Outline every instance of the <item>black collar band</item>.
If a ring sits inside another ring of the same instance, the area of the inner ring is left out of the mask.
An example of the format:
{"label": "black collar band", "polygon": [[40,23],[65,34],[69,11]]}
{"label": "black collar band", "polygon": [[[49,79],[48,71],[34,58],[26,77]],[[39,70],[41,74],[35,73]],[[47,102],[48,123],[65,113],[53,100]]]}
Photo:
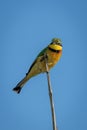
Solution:
{"label": "black collar band", "polygon": [[60,51],[61,50],[56,50],[49,47],[48,46],[49,50],[50,50],[54,52],[59,53]]}

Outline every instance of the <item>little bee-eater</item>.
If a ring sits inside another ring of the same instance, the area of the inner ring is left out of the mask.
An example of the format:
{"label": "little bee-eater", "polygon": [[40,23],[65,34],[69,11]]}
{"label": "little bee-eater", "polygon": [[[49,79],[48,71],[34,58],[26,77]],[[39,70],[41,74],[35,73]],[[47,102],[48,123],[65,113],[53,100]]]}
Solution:
{"label": "little bee-eater", "polygon": [[18,93],[20,93],[21,90],[25,83],[32,77],[37,75],[38,74],[45,72],[47,72],[46,67],[46,60],[44,59],[47,59],[48,71],[57,63],[61,56],[62,52],[62,45],[61,40],[57,38],[53,38],[51,43],[39,53],[37,57],[31,66],[26,74],[26,76],[19,82],[15,88],[13,88],[14,91]]}

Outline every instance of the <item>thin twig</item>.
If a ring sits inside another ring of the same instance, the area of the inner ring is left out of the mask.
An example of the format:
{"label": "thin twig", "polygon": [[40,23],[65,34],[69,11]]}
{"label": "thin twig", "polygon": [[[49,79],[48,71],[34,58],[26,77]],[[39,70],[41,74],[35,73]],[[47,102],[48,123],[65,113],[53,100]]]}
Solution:
{"label": "thin twig", "polygon": [[47,77],[48,83],[48,88],[50,101],[51,108],[52,118],[53,130],[59,130],[57,128],[56,121],[56,117],[54,105],[53,96],[51,84],[49,71],[47,59],[47,56],[45,56],[46,70]]}

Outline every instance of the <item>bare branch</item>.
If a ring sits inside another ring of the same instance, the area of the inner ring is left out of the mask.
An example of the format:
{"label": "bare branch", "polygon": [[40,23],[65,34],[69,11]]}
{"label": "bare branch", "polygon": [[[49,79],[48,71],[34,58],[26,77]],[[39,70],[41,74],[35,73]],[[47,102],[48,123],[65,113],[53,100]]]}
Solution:
{"label": "bare branch", "polygon": [[54,105],[53,96],[51,84],[49,71],[48,64],[47,60],[48,61],[46,54],[44,57],[45,59],[46,67],[46,71],[48,83],[48,88],[50,101],[51,108],[52,118],[53,130],[59,130],[57,128],[56,121],[56,117]]}

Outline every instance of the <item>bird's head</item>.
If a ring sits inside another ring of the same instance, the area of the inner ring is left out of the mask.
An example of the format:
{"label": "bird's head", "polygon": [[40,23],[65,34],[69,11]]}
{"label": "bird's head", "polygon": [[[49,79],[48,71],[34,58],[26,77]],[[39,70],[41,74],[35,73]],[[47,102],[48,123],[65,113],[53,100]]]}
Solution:
{"label": "bird's head", "polygon": [[62,44],[61,39],[57,38],[53,38],[51,44],[54,44],[62,46]]}
{"label": "bird's head", "polygon": [[62,50],[62,43],[60,39],[58,38],[53,38],[51,43],[50,43],[49,47],[54,49],[57,50]]}

